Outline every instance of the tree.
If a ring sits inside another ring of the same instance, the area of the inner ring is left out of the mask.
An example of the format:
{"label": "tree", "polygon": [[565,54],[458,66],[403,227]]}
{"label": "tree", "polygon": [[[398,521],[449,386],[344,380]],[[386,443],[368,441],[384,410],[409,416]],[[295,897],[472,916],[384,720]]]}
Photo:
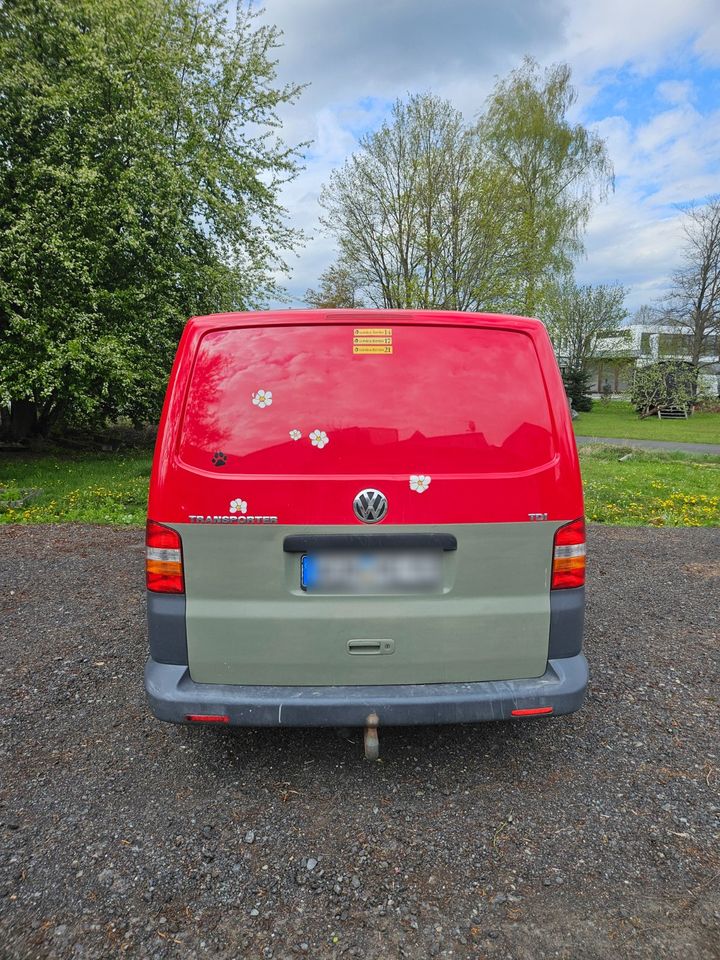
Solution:
{"label": "tree", "polygon": [[537,62],[528,57],[519,68],[497,83],[478,125],[484,160],[503,181],[505,214],[514,225],[517,244],[514,302],[518,312],[534,316],[542,303],[544,289],[552,276],[570,271],[572,259],[583,251],[582,233],[596,199],[605,197],[613,182],[613,170],[603,139],[580,124],[572,124],[566,116],[578,96],[571,82],[571,70],[566,64],[557,64],[541,72]]}
{"label": "tree", "polygon": [[621,286],[599,285],[579,286],[570,276],[554,282],[547,289],[543,318],[563,371],[566,388],[576,410],[590,410],[592,403],[589,394],[589,363],[603,353],[617,356],[630,332],[619,329],[627,314],[624,305],[626,290]]}
{"label": "tree", "polygon": [[346,308],[351,309],[363,307],[364,305],[359,289],[360,284],[353,272],[348,266],[339,261],[327,268],[320,276],[320,286],[318,290],[308,289],[305,295],[306,302],[311,306],[320,309]]}
{"label": "tree", "polygon": [[125,415],[136,421],[157,417],[171,360],[184,319],[194,313],[246,307],[261,301],[272,289],[271,270],[281,265],[280,250],[292,248],[298,238],[286,225],[277,198],[280,185],[296,173],[296,153],[277,138],[276,106],[294,100],[298,87],[276,85],[273,55],[279,39],[274,27],[260,25],[250,7],[239,6],[231,19],[225,3],[206,0],[42,0],[7,0],[0,8],[0,303],[0,412],[5,435],[45,434],[60,417],[82,423]]}
{"label": "tree", "polygon": [[501,300],[506,286],[505,276],[513,243],[512,232],[502,209],[502,185],[498,177],[487,174],[481,162],[477,132],[465,126],[461,114],[447,101],[431,95],[416,95],[394,104],[390,120],[377,131],[362,138],[358,151],[330,178],[321,195],[325,227],[337,239],[341,260],[349,265],[372,305],[393,308],[443,308],[465,310],[478,309]]}
{"label": "tree", "polygon": [[690,206],[685,212],[684,232],[685,238],[682,266],[673,274],[671,291],[664,303],[663,320],[675,328],[686,339],[687,347],[683,352],[689,356],[691,365],[697,373],[702,366],[718,362],[720,358],[720,196],[715,196],[702,206]]}
{"label": "tree", "polygon": [[556,351],[565,369],[573,371],[581,370],[586,371],[590,362],[602,352],[616,353],[630,334],[620,328],[627,315],[624,302],[627,291],[620,285],[579,285],[570,277],[552,283],[548,290],[543,318]]}

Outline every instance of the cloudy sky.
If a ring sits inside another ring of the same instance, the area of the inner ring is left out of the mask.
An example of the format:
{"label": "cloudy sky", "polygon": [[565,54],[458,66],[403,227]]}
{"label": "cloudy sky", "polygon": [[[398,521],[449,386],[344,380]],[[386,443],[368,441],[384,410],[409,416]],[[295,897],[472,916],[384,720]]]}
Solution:
{"label": "cloudy sky", "polygon": [[319,226],[318,194],[330,171],[356,148],[359,136],[381,124],[395,98],[426,90],[448,97],[471,121],[481,110],[496,77],[506,75],[528,53],[543,63],[569,62],[579,94],[575,115],[606,138],[616,175],[616,193],[595,210],[586,237],[587,256],[576,267],[582,282],[620,282],[630,288],[628,306],[633,309],[661,294],[678,259],[680,232],[678,206],[720,191],[720,0],[363,0],[266,0],[264,17],[284,32],[284,46],[278,53],[280,79],[309,84],[297,104],[282,113],[287,142],[311,140],[302,174],[283,193],[291,220],[312,236],[301,254],[291,259],[292,273],[279,278],[298,307],[308,286],[316,286],[320,272],[334,259],[334,245]]}

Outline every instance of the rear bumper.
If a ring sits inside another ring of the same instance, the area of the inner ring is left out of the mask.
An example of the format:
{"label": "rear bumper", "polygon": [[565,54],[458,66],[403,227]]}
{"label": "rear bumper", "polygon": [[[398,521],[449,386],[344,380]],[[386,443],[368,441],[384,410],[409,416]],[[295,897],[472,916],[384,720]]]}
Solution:
{"label": "rear bumper", "polygon": [[194,683],[185,665],[160,663],[149,658],[145,670],[145,687],[152,712],[159,719],[172,722],[184,722],[187,714],[227,714],[231,725],[259,727],[272,726],[365,726],[368,714],[376,713],[381,726],[395,725],[462,723],[509,719],[513,710],[552,705],[554,715],[574,712],[583,705],[588,681],[588,665],[583,653],[571,657],[549,660],[545,674],[540,678],[518,680],[407,685],[347,686],[249,686]]}

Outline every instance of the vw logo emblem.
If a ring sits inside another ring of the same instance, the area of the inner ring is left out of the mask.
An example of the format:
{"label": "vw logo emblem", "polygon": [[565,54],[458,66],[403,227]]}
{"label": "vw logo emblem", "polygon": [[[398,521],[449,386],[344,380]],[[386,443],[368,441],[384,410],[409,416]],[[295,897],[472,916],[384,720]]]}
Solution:
{"label": "vw logo emblem", "polygon": [[388,508],[388,501],[384,494],[377,490],[372,488],[368,488],[359,492],[355,497],[353,503],[354,512],[357,518],[365,523],[376,523],[382,520],[386,516]]}

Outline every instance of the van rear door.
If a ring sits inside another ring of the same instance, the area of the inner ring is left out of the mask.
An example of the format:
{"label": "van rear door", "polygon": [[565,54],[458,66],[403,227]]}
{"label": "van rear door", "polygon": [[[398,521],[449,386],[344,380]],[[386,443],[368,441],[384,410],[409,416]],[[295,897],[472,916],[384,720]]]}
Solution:
{"label": "van rear door", "polygon": [[[189,673],[197,682],[282,685],[383,684],[513,679],[541,676],[546,668],[550,614],[549,591],[553,534],[567,517],[557,505],[563,466],[545,379],[532,331],[509,324],[472,322],[461,315],[435,322],[413,322],[412,315],[343,323],[331,315],[326,322],[306,322],[300,312],[282,322],[263,324],[259,315],[233,327],[206,331],[198,340],[172,467],[182,521],[172,524],[183,536]],[[375,578],[367,587],[355,559],[361,545],[376,559],[375,537],[382,537],[400,567],[418,549],[438,574],[419,587],[393,579],[385,591]],[[306,577],[333,537],[354,555],[338,587],[317,589]],[[363,523],[353,509],[357,495],[368,488],[384,495],[388,509],[379,522]]]}

